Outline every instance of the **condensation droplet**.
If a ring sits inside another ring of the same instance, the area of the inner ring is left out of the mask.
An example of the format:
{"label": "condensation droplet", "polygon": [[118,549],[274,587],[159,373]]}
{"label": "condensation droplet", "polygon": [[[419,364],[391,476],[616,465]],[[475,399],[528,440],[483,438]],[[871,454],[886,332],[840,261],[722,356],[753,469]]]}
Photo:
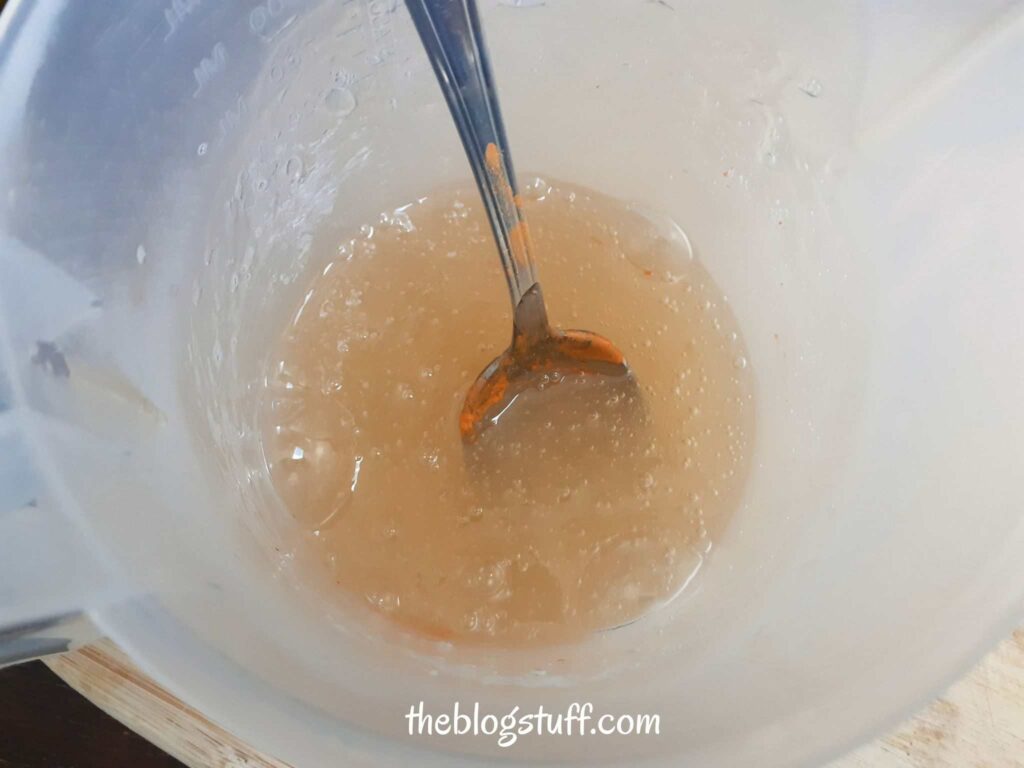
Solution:
{"label": "condensation droplet", "polygon": [[288,178],[292,180],[296,180],[301,176],[304,169],[304,165],[302,159],[297,156],[293,156],[286,161],[285,169],[285,173]]}
{"label": "condensation droplet", "polygon": [[800,88],[805,94],[813,98],[818,98],[822,93],[823,87],[820,81],[815,78],[811,78]]}
{"label": "condensation droplet", "polygon": [[326,107],[340,116],[347,116],[353,112],[357,103],[355,95],[347,88],[337,86],[330,89],[324,97],[324,103]]}

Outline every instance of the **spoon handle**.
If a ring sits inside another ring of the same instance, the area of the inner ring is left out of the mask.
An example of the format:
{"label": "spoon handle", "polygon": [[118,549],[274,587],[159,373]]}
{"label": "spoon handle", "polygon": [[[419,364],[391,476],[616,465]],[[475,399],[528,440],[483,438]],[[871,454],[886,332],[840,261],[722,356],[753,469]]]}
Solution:
{"label": "spoon handle", "polygon": [[521,207],[507,140],[481,29],[475,0],[406,0],[406,4],[429,58],[454,120],[486,208],[505,272],[514,311],[518,308],[521,299],[538,281],[524,216]]}

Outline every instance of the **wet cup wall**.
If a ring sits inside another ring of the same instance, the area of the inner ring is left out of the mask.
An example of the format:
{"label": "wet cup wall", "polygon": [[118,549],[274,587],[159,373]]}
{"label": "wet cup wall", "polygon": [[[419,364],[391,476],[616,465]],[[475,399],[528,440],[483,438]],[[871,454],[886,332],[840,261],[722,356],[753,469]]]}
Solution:
{"label": "wet cup wall", "polygon": [[[317,268],[316,247],[444,182],[469,179],[460,147],[403,7],[393,0],[35,3],[22,0],[4,10],[0,57],[0,627],[83,610],[173,692],[260,747],[298,766],[338,761],[440,764],[486,757],[722,766],[795,764],[833,752],[904,711],[951,677],[1007,626],[1024,592],[1020,499],[1024,320],[1017,295],[1024,278],[1021,259],[1024,99],[1006,76],[1024,66],[1021,17],[997,3],[923,5],[893,16],[873,4],[826,10],[814,3],[724,3],[715,8],[610,0],[482,3],[516,164],[667,213],[682,225],[740,321],[757,381],[756,463],[744,503],[691,595],[643,621],[570,649],[495,654],[439,647],[329,613],[273,553],[291,525],[271,490],[259,445],[256,403],[269,341]],[[522,740],[508,753],[487,739],[413,740],[406,735],[408,707],[421,700],[440,712],[456,697],[495,712],[589,701],[604,712],[659,712],[660,738]]]}

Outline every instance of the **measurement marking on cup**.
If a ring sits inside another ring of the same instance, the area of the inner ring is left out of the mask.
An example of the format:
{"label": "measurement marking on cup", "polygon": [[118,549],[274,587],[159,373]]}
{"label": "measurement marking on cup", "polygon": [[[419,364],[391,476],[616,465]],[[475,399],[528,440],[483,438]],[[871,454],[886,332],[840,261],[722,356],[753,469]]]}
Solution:
{"label": "measurement marking on cup", "polygon": [[238,95],[235,105],[227,109],[218,121],[219,135],[223,139],[239,125],[246,110],[246,105],[243,97]]}
{"label": "measurement marking on cup", "polygon": [[167,26],[167,32],[164,37],[165,42],[179,29],[187,17],[192,13],[202,4],[202,0],[173,0],[163,11]]}
{"label": "measurement marking on cup", "polygon": [[285,11],[298,4],[297,0],[266,0],[261,4],[256,6],[249,12],[249,26],[251,31],[265,40],[271,39],[282,30],[290,25],[295,18],[295,14],[285,15]]}
{"label": "measurement marking on cup", "polygon": [[394,46],[389,45],[384,42],[393,33],[393,22],[392,17],[397,7],[397,0],[369,0],[366,5],[368,19],[374,50],[374,54],[371,59],[373,65],[381,65],[395,54]]}
{"label": "measurement marking on cup", "polygon": [[227,58],[227,50],[223,43],[218,42],[213,47],[209,56],[203,58],[193,70],[196,87],[192,95],[196,98],[212,80],[226,68]]}

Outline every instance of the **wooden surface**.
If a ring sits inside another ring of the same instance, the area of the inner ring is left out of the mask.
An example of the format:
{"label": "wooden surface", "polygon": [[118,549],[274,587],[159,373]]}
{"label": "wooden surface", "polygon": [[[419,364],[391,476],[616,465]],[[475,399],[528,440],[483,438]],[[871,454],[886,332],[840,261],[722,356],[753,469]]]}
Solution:
{"label": "wooden surface", "polygon": [[[827,768],[1024,768],[1024,628],[1009,637],[972,672],[926,709],[892,733],[831,764]],[[127,658],[107,641],[46,662],[51,669],[103,710],[190,767],[280,768],[281,763],[255,752],[138,673]],[[105,728],[114,735],[105,736],[80,705],[76,716],[55,724],[46,719],[46,713],[31,701],[19,718],[25,728],[18,740],[35,739],[39,744],[17,747],[10,758],[4,754],[12,732],[0,709],[0,742],[0,768],[91,768],[95,766],[130,766],[134,768],[162,768],[177,764],[153,752],[128,753],[139,746],[126,746],[124,729],[108,720]],[[80,750],[95,750],[101,757],[47,760],[56,731],[89,730],[92,735],[78,734]],[[0,705],[5,686],[0,678]]]}
{"label": "wooden surface", "polygon": [[182,768],[182,764],[98,709],[38,661],[0,670],[0,768]]}

